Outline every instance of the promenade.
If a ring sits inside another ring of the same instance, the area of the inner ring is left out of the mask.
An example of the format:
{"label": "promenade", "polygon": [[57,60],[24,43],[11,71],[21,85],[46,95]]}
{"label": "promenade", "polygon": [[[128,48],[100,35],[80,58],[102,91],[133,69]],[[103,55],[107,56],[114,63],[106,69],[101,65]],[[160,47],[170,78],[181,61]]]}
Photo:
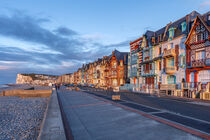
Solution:
{"label": "promenade", "polygon": [[172,140],[183,140],[187,139],[194,140],[200,139],[200,138],[191,134],[154,120],[148,118],[143,116],[136,112],[122,107],[109,101],[81,91],[77,91],[59,90],[58,93],[65,115],[67,118],[67,122],[71,129],[72,136],[76,140],[95,140],[93,139],[102,140],[114,140],[118,139],[123,140],[151,139]]}

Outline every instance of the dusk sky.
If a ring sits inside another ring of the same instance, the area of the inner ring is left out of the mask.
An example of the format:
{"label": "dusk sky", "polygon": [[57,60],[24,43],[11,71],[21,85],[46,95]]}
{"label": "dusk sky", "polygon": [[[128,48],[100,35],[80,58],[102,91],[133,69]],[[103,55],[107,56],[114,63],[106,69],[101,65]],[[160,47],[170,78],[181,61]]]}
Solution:
{"label": "dusk sky", "polygon": [[202,14],[210,10],[210,1],[204,0],[175,0],[171,1],[167,0],[148,0],[144,1],[136,0],[55,0],[1,0],[0,3],[0,84],[11,83],[15,83],[17,73],[28,73],[61,74],[74,72],[77,68],[82,66],[85,63],[91,62],[102,56],[111,54],[112,50],[117,49],[120,51],[129,51],[129,42],[138,38],[147,30],[151,30],[155,31],[166,25],[171,21],[174,21],[188,14],[194,10]]}

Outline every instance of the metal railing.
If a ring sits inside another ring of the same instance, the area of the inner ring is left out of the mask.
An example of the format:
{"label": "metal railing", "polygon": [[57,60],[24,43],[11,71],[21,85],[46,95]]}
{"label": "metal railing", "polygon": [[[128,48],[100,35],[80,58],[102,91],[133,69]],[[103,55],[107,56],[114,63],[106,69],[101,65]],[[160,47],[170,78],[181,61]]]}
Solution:
{"label": "metal railing", "polygon": [[168,49],[170,50],[165,50],[163,54],[163,57],[170,56],[174,56],[175,54],[175,49]]}
{"label": "metal railing", "polygon": [[206,59],[198,59],[200,60],[195,60],[191,62],[191,66],[194,67],[198,67],[205,66],[206,65],[205,61],[206,63]]}

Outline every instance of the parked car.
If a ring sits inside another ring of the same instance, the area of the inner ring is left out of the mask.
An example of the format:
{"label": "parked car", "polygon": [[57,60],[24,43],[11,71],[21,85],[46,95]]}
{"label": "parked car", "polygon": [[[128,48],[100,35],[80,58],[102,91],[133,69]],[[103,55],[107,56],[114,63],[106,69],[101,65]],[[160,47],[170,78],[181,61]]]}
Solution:
{"label": "parked car", "polygon": [[84,82],[83,87],[87,87],[88,85],[89,84],[85,83]]}
{"label": "parked car", "polygon": [[94,84],[90,84],[89,87],[94,88],[96,86]]}
{"label": "parked car", "polygon": [[82,86],[82,84],[80,83],[78,83],[77,86]]}

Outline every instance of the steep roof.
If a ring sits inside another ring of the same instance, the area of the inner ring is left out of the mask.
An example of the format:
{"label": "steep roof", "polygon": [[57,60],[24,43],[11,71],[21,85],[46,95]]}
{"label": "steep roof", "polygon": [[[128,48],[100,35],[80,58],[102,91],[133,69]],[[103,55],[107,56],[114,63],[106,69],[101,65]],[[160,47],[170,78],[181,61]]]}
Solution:
{"label": "steep roof", "polygon": [[[128,54],[128,52],[119,52],[119,51],[115,49],[113,52],[113,53],[116,57],[118,61],[123,60],[123,63],[126,64],[127,64]],[[112,56],[111,54],[110,56]]]}
{"label": "steep roof", "polygon": [[[202,17],[201,16],[197,16],[196,19],[195,19],[189,34],[188,35],[187,39],[185,40],[185,44],[187,44],[187,42],[188,42],[193,31],[195,27],[197,21],[200,20],[207,30],[210,32],[210,26],[208,26],[206,22],[208,21],[204,21]],[[203,16],[205,16],[204,14]]]}

